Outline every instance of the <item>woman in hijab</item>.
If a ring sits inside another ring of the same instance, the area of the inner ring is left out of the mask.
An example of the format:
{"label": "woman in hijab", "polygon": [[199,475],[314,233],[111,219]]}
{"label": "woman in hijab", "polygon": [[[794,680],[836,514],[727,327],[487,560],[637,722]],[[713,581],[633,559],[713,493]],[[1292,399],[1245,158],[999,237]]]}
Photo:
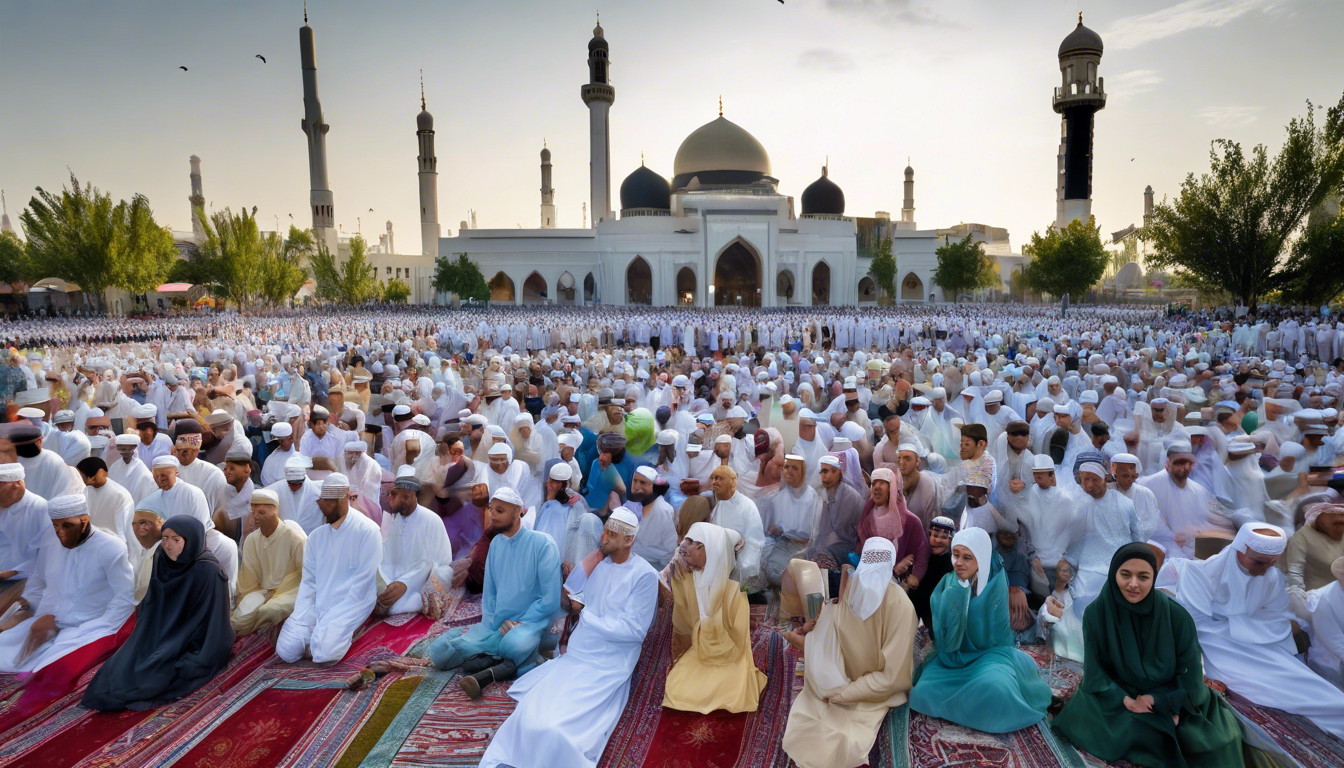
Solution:
{"label": "woman in hijab", "polygon": [[953,572],[944,576],[932,596],[933,631],[938,639],[936,651],[926,657],[917,671],[909,702],[912,710],[989,733],[1007,733],[1031,726],[1043,720],[1053,695],[1041,678],[1032,657],[1014,647],[1008,604],[1008,586],[1000,558],[994,554],[988,532],[978,528],[968,528],[957,533],[952,542]]}
{"label": "woman in hijab", "polygon": [[139,608],[136,625],[129,639],[96,674],[80,703],[95,710],[145,710],[184,697],[209,682],[228,662],[235,637],[230,621],[229,582],[214,555],[205,547],[206,533],[202,523],[190,516],[174,516],[163,523],[161,545],[155,557],[148,590]]}
{"label": "woman in hijab", "polygon": [[1077,692],[1052,723],[1073,745],[1109,762],[1123,760],[1145,767],[1185,766],[1234,767],[1243,765],[1241,730],[1231,706],[1204,683],[1202,654],[1194,623],[1187,611],[1166,593],[1153,588],[1157,563],[1151,546],[1135,542],[1121,547],[1112,558],[1108,581],[1084,615],[1084,640],[1087,650],[1082,681]]}

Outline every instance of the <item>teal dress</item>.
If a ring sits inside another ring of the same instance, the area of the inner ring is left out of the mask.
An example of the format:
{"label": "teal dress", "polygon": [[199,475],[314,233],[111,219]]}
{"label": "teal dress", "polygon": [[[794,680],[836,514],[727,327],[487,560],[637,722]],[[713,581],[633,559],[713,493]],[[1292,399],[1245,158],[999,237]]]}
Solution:
{"label": "teal dress", "polygon": [[1044,719],[1053,695],[1030,656],[1014,647],[1009,615],[1007,581],[999,555],[992,556],[991,575],[983,594],[971,596],[971,586],[961,586],[955,572],[946,574],[935,589],[931,602],[937,649],[917,668],[909,701],[911,710],[988,733],[1007,733],[1036,724]]}

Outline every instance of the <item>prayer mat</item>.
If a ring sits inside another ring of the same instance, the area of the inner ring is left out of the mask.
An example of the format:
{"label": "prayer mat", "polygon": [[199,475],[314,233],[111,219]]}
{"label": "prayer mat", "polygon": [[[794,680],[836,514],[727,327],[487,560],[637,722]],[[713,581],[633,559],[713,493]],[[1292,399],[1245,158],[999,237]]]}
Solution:
{"label": "prayer mat", "polygon": [[100,638],[74,650],[36,672],[2,676],[7,678],[0,686],[0,736],[0,742],[30,727],[56,709],[61,701],[74,690],[82,690],[79,678],[101,666],[132,633],[135,623],[134,612],[115,634]]}
{"label": "prayer mat", "polygon": [[399,678],[387,686],[378,705],[342,754],[334,768],[356,768],[365,758],[380,739],[424,679],[420,676]]}
{"label": "prayer mat", "polygon": [[295,745],[340,694],[337,690],[328,688],[288,689],[273,688],[262,692],[215,728],[180,759],[180,764],[185,766],[226,765],[232,768],[269,768],[280,764]]}
{"label": "prayer mat", "polygon": [[1344,765],[1344,741],[1322,730],[1307,718],[1255,704],[1229,690],[1225,698],[1240,714],[1259,726],[1273,738],[1274,742],[1305,768],[1337,768]]}

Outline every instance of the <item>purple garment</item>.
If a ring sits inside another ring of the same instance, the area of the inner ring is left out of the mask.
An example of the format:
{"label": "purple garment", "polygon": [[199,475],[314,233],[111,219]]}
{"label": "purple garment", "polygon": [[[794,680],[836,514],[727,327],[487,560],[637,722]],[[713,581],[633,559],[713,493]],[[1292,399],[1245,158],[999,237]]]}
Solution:
{"label": "purple garment", "polygon": [[[855,552],[861,554],[864,541],[873,536],[881,536],[892,541],[897,550],[896,558],[897,562],[910,555],[914,556],[913,564],[907,573],[922,581],[927,570],[930,551],[928,539],[920,519],[905,508],[902,496],[894,496],[892,500],[898,504],[890,504],[883,518],[889,525],[881,525],[875,514],[875,506],[871,496],[867,501],[858,528],[859,537]],[[889,526],[892,518],[897,518],[901,523],[903,531],[898,538],[883,535],[881,531]]]}
{"label": "purple garment", "polygon": [[463,504],[455,498],[445,504],[441,502],[439,511],[449,538],[454,559],[463,558],[483,535],[484,510],[471,503]]}

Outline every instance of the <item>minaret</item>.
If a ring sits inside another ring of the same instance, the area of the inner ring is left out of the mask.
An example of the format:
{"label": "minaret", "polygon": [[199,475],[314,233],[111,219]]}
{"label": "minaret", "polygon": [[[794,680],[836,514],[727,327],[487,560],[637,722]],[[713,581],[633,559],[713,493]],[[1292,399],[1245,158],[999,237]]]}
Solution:
{"label": "minaret", "polygon": [[304,115],[301,126],[307,138],[310,167],[310,200],[313,217],[313,231],[316,241],[326,247],[334,255],[337,250],[337,237],[334,222],[334,199],[329,187],[326,158],[326,135],[330,127],[324,121],[318,95],[314,37],[312,29],[308,24],[305,6],[304,23],[299,34],[304,97]]}
{"label": "minaret", "polygon": [[417,136],[419,149],[418,170],[422,235],[422,254],[437,259],[439,252],[440,226],[438,222],[437,191],[437,160],[435,155],[433,121],[432,115],[426,109],[423,86],[423,75],[421,75],[421,92],[422,110],[417,117]]}
{"label": "minaret", "polygon": [[1150,184],[1144,191],[1144,226],[1148,225],[1153,212],[1154,193]]}
{"label": "minaret", "polygon": [[7,202],[4,196],[4,192],[0,190],[0,232],[16,233],[7,212]]}
{"label": "minaret", "polygon": [[385,235],[388,248],[387,252],[391,254],[396,253],[393,234],[393,224],[389,219],[386,223],[386,235]]}
{"label": "minaret", "polygon": [[908,164],[904,171],[904,180],[903,185],[904,197],[900,220],[897,224],[896,229],[902,231],[916,229],[914,195],[914,172],[912,167]]}
{"label": "minaret", "polygon": [[1090,218],[1093,130],[1094,114],[1105,107],[1104,78],[1098,77],[1097,71],[1103,52],[1102,40],[1098,34],[1083,26],[1080,12],[1078,26],[1061,43],[1058,53],[1063,86],[1055,89],[1052,103],[1054,111],[1062,115],[1061,140],[1058,157],[1057,215],[1056,226],[1061,229],[1077,218],[1085,222]]}
{"label": "minaret", "polygon": [[554,193],[552,185],[552,173],[551,154],[545,143],[541,152],[541,228],[546,229],[556,227],[555,218]]}
{"label": "minaret", "polygon": [[600,221],[614,219],[610,201],[609,107],[614,103],[615,93],[609,82],[608,45],[603,36],[603,30],[599,22],[588,45],[590,80],[581,90],[581,95],[590,112],[590,196],[594,227]]}
{"label": "minaret", "polygon": [[205,213],[205,200],[203,196],[202,178],[200,168],[200,160],[199,156],[191,155],[190,160],[190,175],[191,193],[189,200],[191,209],[193,240],[198,247],[206,241],[203,220]]}

